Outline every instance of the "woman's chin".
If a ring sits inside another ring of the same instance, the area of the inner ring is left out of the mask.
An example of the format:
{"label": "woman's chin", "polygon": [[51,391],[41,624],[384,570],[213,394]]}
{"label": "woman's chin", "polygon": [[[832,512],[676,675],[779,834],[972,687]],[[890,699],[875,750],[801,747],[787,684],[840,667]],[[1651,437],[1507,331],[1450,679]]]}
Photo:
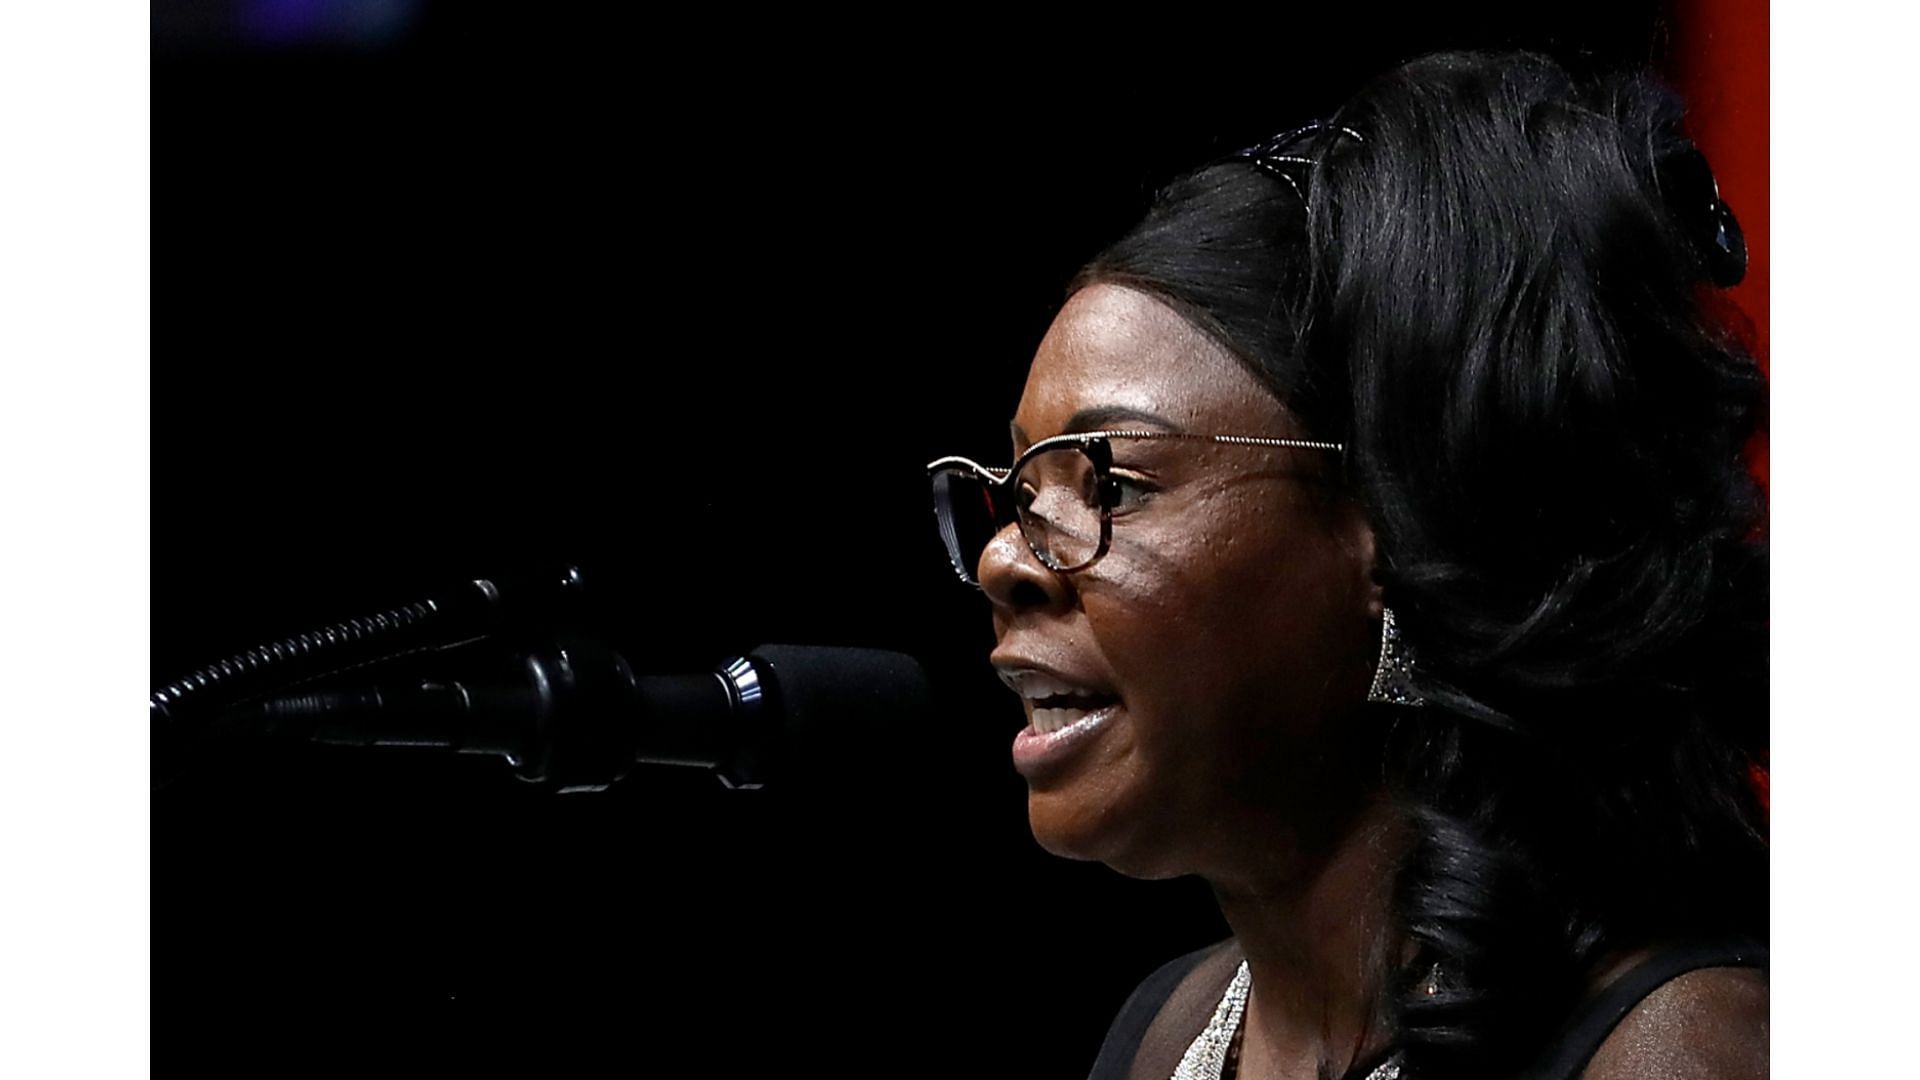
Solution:
{"label": "woman's chin", "polygon": [[1112,844],[1111,838],[1104,835],[1103,822],[1109,816],[1060,790],[1030,790],[1028,802],[1029,822],[1035,840],[1042,849],[1055,856],[1082,861],[1099,861]]}
{"label": "woman's chin", "polygon": [[1110,807],[1095,808],[1072,801],[1059,792],[1029,792],[1029,823],[1036,843],[1051,855],[1077,861],[1102,862],[1120,874],[1149,881],[1180,876],[1191,871],[1173,867],[1175,861],[1150,853],[1130,829],[1121,827],[1118,814]]}

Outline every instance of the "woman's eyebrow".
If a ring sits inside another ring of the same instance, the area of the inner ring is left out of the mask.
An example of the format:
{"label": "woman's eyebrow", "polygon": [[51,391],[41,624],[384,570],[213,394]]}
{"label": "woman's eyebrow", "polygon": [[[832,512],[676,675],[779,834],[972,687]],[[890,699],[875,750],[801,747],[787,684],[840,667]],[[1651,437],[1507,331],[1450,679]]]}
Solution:
{"label": "woman's eyebrow", "polygon": [[[1183,430],[1176,423],[1152,412],[1124,405],[1100,405],[1081,409],[1072,416],[1058,434],[1080,433],[1113,429],[1128,424],[1145,424],[1172,432]],[[1010,425],[1016,444],[1030,444],[1031,440],[1016,421]]]}

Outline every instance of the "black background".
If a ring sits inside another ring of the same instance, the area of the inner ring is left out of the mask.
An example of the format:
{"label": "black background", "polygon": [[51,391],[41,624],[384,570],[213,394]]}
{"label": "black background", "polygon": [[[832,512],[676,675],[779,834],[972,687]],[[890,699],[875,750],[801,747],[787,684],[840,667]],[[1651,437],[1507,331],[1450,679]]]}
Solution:
{"label": "black background", "polygon": [[942,701],[937,721],[876,749],[860,779],[826,792],[729,792],[702,775],[642,774],[603,794],[557,797],[513,780],[498,761],[310,752],[216,759],[153,797],[154,1061],[204,1074],[250,1073],[320,1054],[354,1063],[524,1060],[723,1075],[834,1065],[856,1074],[1083,1076],[1113,1013],[1144,973],[1227,932],[1200,881],[1141,883],[1039,851],[1007,753],[1020,711],[983,662],[993,640],[984,600],[955,584],[932,531],[921,466],[946,452],[1000,459],[1024,370],[1075,268],[1143,211],[1153,188],[1180,169],[1329,110],[1371,74],[1437,46],[1536,46],[1582,65],[1660,62],[1664,31],[1654,5],[1610,5],[1606,16],[1521,17],[1475,5],[1408,22],[1364,5],[1342,20],[1206,23],[1188,48],[1157,23],[1104,18],[1097,34],[982,23],[684,26],[611,14],[436,4],[385,47],[249,45],[222,4],[155,20],[154,679],[162,680],[260,642],[400,602],[451,582],[567,559],[586,569],[605,634],[645,671],[694,671],[766,641],[872,645],[923,657]]}

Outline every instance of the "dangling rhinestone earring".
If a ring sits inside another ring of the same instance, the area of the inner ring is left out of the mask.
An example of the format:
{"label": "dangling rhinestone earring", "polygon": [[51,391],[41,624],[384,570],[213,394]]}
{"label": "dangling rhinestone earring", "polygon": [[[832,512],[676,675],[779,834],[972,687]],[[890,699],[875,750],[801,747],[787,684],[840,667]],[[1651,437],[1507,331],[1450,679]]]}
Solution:
{"label": "dangling rhinestone earring", "polygon": [[1381,645],[1374,678],[1367,697],[1367,701],[1407,706],[1420,706],[1427,703],[1416,690],[1413,679],[1413,659],[1411,650],[1400,638],[1394,614],[1390,608],[1383,607]]}

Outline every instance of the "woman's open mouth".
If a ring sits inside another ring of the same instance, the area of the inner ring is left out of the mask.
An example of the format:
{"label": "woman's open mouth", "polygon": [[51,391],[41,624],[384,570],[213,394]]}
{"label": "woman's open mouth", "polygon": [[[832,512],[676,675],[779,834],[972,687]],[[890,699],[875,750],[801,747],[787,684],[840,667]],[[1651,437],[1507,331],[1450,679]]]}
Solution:
{"label": "woman's open mouth", "polygon": [[1120,702],[1116,697],[1060,696],[1034,700],[1031,723],[1016,736],[1013,747],[1015,769],[1030,782],[1062,768],[1093,742],[1119,712]]}
{"label": "woman's open mouth", "polygon": [[1051,734],[1084,720],[1094,713],[1118,701],[1110,695],[1058,695],[1034,700],[1031,725],[1041,735]]}

